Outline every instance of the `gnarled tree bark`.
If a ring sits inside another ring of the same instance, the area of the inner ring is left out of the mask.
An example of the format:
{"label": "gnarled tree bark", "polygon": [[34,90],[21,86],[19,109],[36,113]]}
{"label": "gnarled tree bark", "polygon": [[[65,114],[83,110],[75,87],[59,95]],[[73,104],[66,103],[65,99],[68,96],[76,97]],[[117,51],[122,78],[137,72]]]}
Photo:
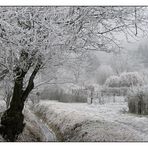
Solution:
{"label": "gnarled tree bark", "polygon": [[[16,78],[15,80],[13,93],[12,100],[11,100],[9,109],[6,110],[3,115],[1,119],[1,121],[0,134],[8,141],[15,141],[20,133],[22,133],[23,130],[25,125],[24,122],[24,116],[22,113],[24,106],[24,104],[29,94],[34,87],[34,83],[33,81],[35,77],[41,66],[41,62],[38,62],[36,65],[36,66],[29,79],[28,85],[24,91],[23,88],[23,81],[25,76],[27,72],[24,71],[18,67],[17,67],[19,72],[16,74]],[[20,73],[21,71],[21,75]],[[29,68],[28,69],[29,71]]]}

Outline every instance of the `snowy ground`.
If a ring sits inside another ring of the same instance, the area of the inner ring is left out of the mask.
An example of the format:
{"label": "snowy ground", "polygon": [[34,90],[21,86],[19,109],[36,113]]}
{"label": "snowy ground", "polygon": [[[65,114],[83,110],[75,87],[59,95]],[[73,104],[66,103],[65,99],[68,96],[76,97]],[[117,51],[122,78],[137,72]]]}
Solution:
{"label": "snowy ground", "polygon": [[[53,131],[49,128],[48,127],[45,123],[42,122],[42,120],[35,116],[29,109],[29,107],[25,107],[24,112],[26,126],[26,130],[27,128],[29,132],[27,136],[26,133],[28,132],[25,132],[25,129],[18,139],[18,141],[42,141],[46,142],[53,141],[57,141],[56,137]],[[30,139],[31,136],[35,138],[34,139]]]}
{"label": "snowy ground", "polygon": [[44,119],[48,124],[48,125],[53,126],[58,130],[59,130],[63,137],[64,141],[148,141],[148,117],[146,116],[140,116],[131,114],[127,112],[128,108],[127,107],[127,103],[123,102],[110,103],[102,105],[89,105],[85,103],[62,103],[54,101],[42,101],[35,107],[34,112]]}
{"label": "snowy ground", "polygon": [[[119,100],[114,103],[112,102],[100,105],[89,105],[86,103],[62,103],[54,101],[42,101],[34,107],[33,111],[34,111],[36,115],[33,114],[32,111],[28,110],[27,105],[24,110],[26,126],[23,133],[19,137],[18,141],[148,141],[148,116],[140,116],[128,113],[127,103],[125,103],[122,98],[119,102]],[[4,111],[5,107],[5,103],[1,101],[0,104],[0,112]],[[0,137],[0,141],[3,141],[2,137]],[[49,128],[51,126],[52,130]],[[46,122],[47,124],[43,123]],[[38,115],[38,117],[35,116]]]}

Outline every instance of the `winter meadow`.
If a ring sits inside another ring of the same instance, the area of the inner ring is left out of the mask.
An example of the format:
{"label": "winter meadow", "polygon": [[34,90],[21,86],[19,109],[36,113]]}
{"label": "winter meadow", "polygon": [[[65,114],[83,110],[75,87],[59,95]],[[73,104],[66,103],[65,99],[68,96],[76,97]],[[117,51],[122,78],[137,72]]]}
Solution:
{"label": "winter meadow", "polygon": [[53,6],[43,7],[39,6],[31,7],[20,6],[14,7],[1,7],[0,8],[0,141],[3,142],[95,142],[140,142],[144,141],[148,142],[148,26],[148,7],[135,7],[91,6],[87,7],[77,6],[69,6],[65,7]]}

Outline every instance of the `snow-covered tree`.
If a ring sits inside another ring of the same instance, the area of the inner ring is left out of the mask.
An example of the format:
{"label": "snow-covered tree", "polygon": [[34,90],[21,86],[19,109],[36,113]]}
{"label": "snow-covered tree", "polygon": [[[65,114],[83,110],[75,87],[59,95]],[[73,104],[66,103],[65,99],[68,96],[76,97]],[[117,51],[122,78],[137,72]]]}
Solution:
{"label": "snow-covered tree", "polygon": [[120,86],[123,87],[138,86],[139,84],[139,86],[143,84],[143,79],[139,73],[137,72],[131,72],[127,73],[122,73],[120,76]]}
{"label": "snow-covered tree", "polygon": [[106,80],[105,85],[105,86],[110,87],[120,87],[120,78],[117,76],[111,76]]}

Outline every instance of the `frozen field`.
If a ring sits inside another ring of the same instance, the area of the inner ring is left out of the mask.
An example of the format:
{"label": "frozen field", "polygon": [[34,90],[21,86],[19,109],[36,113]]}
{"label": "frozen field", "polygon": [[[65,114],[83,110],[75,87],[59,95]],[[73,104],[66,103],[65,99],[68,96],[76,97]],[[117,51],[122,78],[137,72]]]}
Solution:
{"label": "frozen field", "polygon": [[123,102],[110,103],[102,105],[89,105],[85,103],[62,103],[54,101],[41,101],[35,108],[34,110],[36,114],[40,115],[40,117],[46,121],[48,125],[53,126],[58,130],[60,131],[63,137],[64,141],[148,141],[148,120],[147,116],[140,116],[128,113],[127,110],[128,112],[127,103]]}
{"label": "frozen field", "polygon": [[[54,101],[40,101],[40,103],[35,106],[33,111],[40,119],[35,118],[37,117],[29,111],[28,108],[24,110],[25,118],[27,125],[23,133],[17,141],[36,141],[37,136],[41,141],[56,141],[52,137],[50,131],[50,127],[51,127],[56,136],[58,141],[148,141],[148,116],[140,116],[128,113],[127,103],[123,102],[108,103],[100,105],[99,104],[95,104],[90,105],[86,103],[62,103]],[[2,112],[5,108],[5,103],[1,101],[0,104],[0,111]],[[0,141],[4,141],[3,140],[0,136]]]}

